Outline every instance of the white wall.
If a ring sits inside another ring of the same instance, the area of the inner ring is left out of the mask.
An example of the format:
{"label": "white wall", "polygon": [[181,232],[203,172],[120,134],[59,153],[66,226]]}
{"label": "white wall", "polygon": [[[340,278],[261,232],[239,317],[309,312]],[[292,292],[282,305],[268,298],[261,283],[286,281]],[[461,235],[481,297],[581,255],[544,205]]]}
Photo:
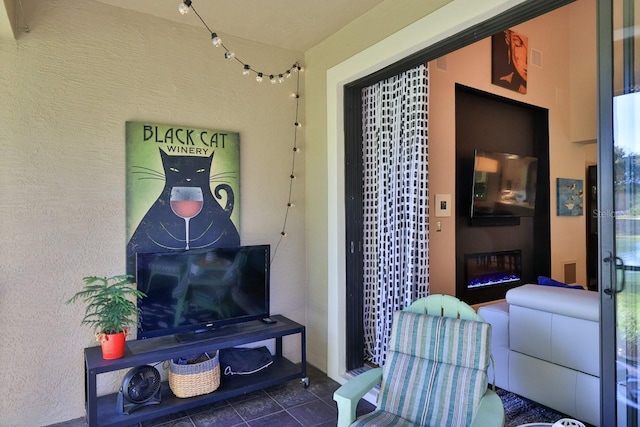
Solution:
{"label": "white wall", "polygon": [[[235,131],[240,132],[241,156],[241,238],[243,244],[276,243],[282,226],[288,196],[295,111],[294,78],[280,85],[260,84],[242,75],[240,65],[224,60],[222,51],[214,49],[204,28],[179,24],[90,1],[56,0],[32,3],[29,17],[30,34],[19,33],[17,41],[0,40],[0,237],[0,364],[0,382],[5,392],[0,400],[0,426],[46,425],[84,416],[83,347],[97,345],[90,329],[80,324],[85,307],[63,303],[82,286],[82,276],[123,274],[125,266],[125,121],[132,120]],[[297,160],[293,196],[296,208],[288,214],[288,237],[281,244],[272,268],[272,311],[305,323],[306,290],[304,160]],[[268,72],[283,72],[302,57],[298,53],[227,37],[224,43],[253,66]],[[100,392],[114,391],[122,374],[100,376]],[[285,355],[299,361],[299,339],[285,340]],[[304,134],[297,141],[304,148]]]}

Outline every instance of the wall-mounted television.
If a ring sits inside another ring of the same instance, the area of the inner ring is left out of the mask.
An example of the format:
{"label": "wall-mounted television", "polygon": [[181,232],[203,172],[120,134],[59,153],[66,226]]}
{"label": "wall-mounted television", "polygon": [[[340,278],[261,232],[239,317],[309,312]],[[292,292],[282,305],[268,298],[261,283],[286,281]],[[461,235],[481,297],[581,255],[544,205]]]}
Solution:
{"label": "wall-mounted television", "polygon": [[472,191],[471,218],[503,219],[535,216],[535,212],[538,165],[538,158],[514,154],[480,150],[476,149],[474,156],[474,174]]}
{"label": "wall-mounted television", "polygon": [[136,279],[138,289],[146,293],[148,297],[137,300],[141,313],[138,329],[138,339],[169,335],[175,335],[181,342],[207,336],[203,333],[243,322],[263,319],[269,317],[270,279],[270,245],[256,245],[227,248],[213,248],[202,250],[137,254]]}

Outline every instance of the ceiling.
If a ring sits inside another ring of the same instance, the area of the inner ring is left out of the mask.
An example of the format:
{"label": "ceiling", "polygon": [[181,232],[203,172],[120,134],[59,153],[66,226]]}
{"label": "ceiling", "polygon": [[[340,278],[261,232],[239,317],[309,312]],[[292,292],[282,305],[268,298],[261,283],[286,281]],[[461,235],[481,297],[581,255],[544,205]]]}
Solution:
{"label": "ceiling", "polygon": [[303,52],[327,38],[384,0],[271,0],[267,1],[251,0],[192,0],[193,11],[183,17],[178,11],[179,0],[95,0],[103,3],[187,24],[203,27],[202,23],[193,12],[194,9],[212,30],[224,39],[224,35],[229,35],[291,50]]}

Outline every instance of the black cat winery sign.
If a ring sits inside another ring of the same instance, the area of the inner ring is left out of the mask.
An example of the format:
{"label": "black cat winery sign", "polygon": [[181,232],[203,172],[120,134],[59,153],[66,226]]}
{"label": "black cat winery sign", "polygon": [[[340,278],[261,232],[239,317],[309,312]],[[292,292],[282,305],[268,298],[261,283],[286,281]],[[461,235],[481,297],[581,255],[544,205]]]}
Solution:
{"label": "black cat winery sign", "polygon": [[192,250],[210,247],[227,247],[239,245],[240,191],[240,161],[239,134],[233,132],[140,122],[126,122],[126,156],[127,240],[127,270],[130,275],[134,273],[136,253]]}

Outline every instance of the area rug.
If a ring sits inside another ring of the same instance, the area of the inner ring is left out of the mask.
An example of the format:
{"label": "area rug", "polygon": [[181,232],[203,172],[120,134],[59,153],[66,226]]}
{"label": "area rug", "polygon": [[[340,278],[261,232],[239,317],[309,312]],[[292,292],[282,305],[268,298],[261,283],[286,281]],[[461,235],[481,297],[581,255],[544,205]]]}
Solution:
{"label": "area rug", "polygon": [[524,424],[537,422],[542,423],[554,423],[563,418],[572,418],[568,416],[520,396],[502,389],[497,388],[496,392],[501,399],[505,410],[505,427],[515,427]]}

